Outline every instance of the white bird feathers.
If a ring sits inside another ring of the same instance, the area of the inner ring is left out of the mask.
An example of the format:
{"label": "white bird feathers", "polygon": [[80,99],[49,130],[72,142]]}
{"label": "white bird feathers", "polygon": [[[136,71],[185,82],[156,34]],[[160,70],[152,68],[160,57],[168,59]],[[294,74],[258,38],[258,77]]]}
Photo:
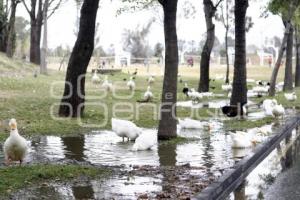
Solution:
{"label": "white bird feathers", "polygon": [[150,101],[153,97],[153,93],[151,91],[151,87],[149,86],[148,85],[147,90],[144,94],[144,100],[146,101]]}
{"label": "white bird feathers", "polygon": [[105,78],[102,84],[102,89],[103,87],[106,91],[110,91],[114,88],[113,87],[112,83],[108,81],[108,77],[106,75]]}
{"label": "white bird feathers", "polygon": [[293,101],[297,100],[297,94],[296,96],[295,92],[291,92],[293,93],[286,93],[284,94],[285,98],[289,101]]}
{"label": "white bird feathers", "polygon": [[152,132],[153,131],[144,131],[142,134],[137,137],[134,144],[132,148],[133,151],[138,151],[149,150],[157,144],[157,134]]}
{"label": "white bird feathers", "polygon": [[178,119],[179,124],[180,128],[185,129],[202,129],[206,128],[210,129],[210,124],[207,122],[202,122],[197,120],[189,119],[191,118],[186,118],[182,120],[180,119]]}
{"label": "white bird feathers", "polygon": [[92,77],[92,83],[96,84],[99,83],[100,83],[101,79],[100,78],[97,74],[96,70],[95,70]]}
{"label": "white bird feathers", "polygon": [[139,151],[148,150],[150,149],[157,144],[157,134],[151,131],[142,131],[142,129],[138,127],[132,122],[125,120],[118,119],[114,118],[112,118],[111,122],[112,126],[112,130],[119,136],[123,138],[123,143],[125,136],[129,140],[135,140],[135,142],[132,148],[133,151]]}
{"label": "white bird feathers", "polygon": [[125,136],[128,140],[135,140],[142,132],[141,128],[137,127],[133,122],[127,120],[117,119],[116,118],[112,118],[111,121],[112,130],[119,136],[122,137],[123,141],[124,141]]}
{"label": "white bird feathers", "polygon": [[15,119],[11,119],[9,123],[9,124],[11,131],[10,130],[10,135],[6,140],[3,146],[3,150],[5,155],[5,160],[8,165],[11,161],[20,161],[20,165],[24,159],[26,155],[28,150],[28,146],[26,141],[23,137],[19,135],[17,127],[17,123]]}
{"label": "white bird feathers", "polygon": [[127,83],[128,88],[129,86],[129,90],[133,91],[135,88],[135,82],[133,81],[133,77],[131,76],[129,81]]}
{"label": "white bird feathers", "polygon": [[280,104],[278,104],[276,99],[267,99],[263,101],[263,108],[266,116],[270,116],[277,117],[284,115],[285,111],[284,107]]}

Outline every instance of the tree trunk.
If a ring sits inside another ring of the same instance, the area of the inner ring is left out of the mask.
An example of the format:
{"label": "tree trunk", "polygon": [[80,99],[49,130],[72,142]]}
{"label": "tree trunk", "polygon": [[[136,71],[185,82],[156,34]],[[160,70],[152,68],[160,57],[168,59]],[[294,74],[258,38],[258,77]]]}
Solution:
{"label": "tree trunk", "polygon": [[6,48],[6,55],[11,58],[11,56],[12,58],[14,53],[16,40],[15,29],[15,20],[16,10],[18,2],[19,1],[13,0],[11,2],[11,12],[9,21],[8,26],[8,32]]}
{"label": "tree trunk", "polygon": [[223,23],[226,23],[225,28],[225,45],[226,61],[226,74],[225,83],[228,84],[229,84],[229,73],[230,68],[229,63],[228,46],[228,40],[229,24],[229,9],[228,0],[226,0],[226,22]]}
{"label": "tree trunk", "polygon": [[30,62],[40,65],[41,61],[40,60],[40,49],[41,33],[43,21],[43,13],[42,8],[43,3],[42,0],[38,0],[37,13],[36,15],[36,11],[35,7],[36,5],[36,1],[30,1],[33,3],[32,8],[30,15],[31,23],[31,27],[30,48]]}
{"label": "tree trunk", "polygon": [[228,84],[229,84],[229,70],[230,70],[229,66],[229,62],[228,47],[228,27],[225,32],[225,45],[226,61],[226,74],[225,83]]}
{"label": "tree trunk", "polygon": [[6,45],[7,47],[6,43],[7,39],[6,38],[7,32],[7,28],[6,13],[4,7],[4,5],[3,0],[0,0],[0,50],[1,52],[5,52],[6,50]]}
{"label": "tree trunk", "polygon": [[200,71],[200,80],[198,90],[200,92],[208,92],[209,90],[209,75],[210,57],[214,42],[215,38],[215,26],[212,19],[214,17],[215,13],[215,8],[212,1],[210,0],[203,0],[205,17],[206,21],[206,26],[207,32],[206,37],[206,41],[201,54]]}
{"label": "tree trunk", "polygon": [[78,36],[70,58],[67,70],[65,82],[65,87],[62,100],[59,109],[59,115],[63,117],[81,117],[84,111],[85,93],[85,76],[86,72],[94,47],[95,25],[97,13],[98,8],[99,0],[84,0],[81,10],[80,24]]}
{"label": "tree trunk", "polygon": [[164,12],[164,23],[165,45],[166,49],[165,54],[165,71],[163,84],[162,101],[160,114],[160,118],[158,130],[158,139],[163,140],[173,138],[177,136],[177,125],[176,112],[177,90],[177,86],[178,64],[178,46],[176,28],[176,22],[177,4],[178,0],[160,0],[161,5],[162,4]]}
{"label": "tree trunk", "polygon": [[294,34],[293,28],[294,27],[290,26],[290,30],[287,39],[286,57],[285,75],[284,80],[284,85],[283,89],[284,91],[288,91],[293,89],[293,77],[292,66],[293,48],[293,32]]}
{"label": "tree trunk", "polygon": [[43,36],[43,42],[41,50],[41,58],[40,73],[43,74],[47,74],[47,48],[48,50],[47,41],[47,31],[48,27],[47,22],[48,3],[49,0],[45,0],[43,14],[44,23]]}
{"label": "tree trunk", "polygon": [[295,79],[295,87],[299,87],[300,85],[300,55],[299,48],[300,44],[299,37],[299,26],[295,27],[295,35],[296,51],[296,62]]}
{"label": "tree trunk", "polygon": [[31,33],[30,42],[30,62],[34,63],[38,65],[40,64],[40,45],[41,31],[41,27],[38,23],[37,20],[31,20],[31,30],[30,35]]}
{"label": "tree trunk", "polygon": [[[247,103],[247,95],[246,72],[246,31],[245,27],[246,23],[246,13],[248,5],[248,0],[235,0],[235,6],[234,10],[235,20],[235,52],[234,71],[233,86],[232,95],[230,100],[230,104],[236,106],[240,107]],[[242,114],[243,109],[237,109],[241,112],[238,114]]]}
{"label": "tree trunk", "polygon": [[287,23],[286,26],[284,36],[282,40],[281,46],[279,50],[277,60],[274,67],[271,77],[270,83],[269,96],[273,96],[275,95],[275,91],[276,81],[279,69],[281,65],[282,58],[286,48],[287,40],[289,34],[290,28],[290,23]]}

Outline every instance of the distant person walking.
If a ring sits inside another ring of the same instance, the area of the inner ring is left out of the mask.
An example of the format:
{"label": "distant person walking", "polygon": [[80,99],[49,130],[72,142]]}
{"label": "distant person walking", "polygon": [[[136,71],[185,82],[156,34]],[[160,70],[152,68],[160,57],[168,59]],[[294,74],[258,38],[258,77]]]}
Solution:
{"label": "distant person walking", "polygon": [[268,61],[269,66],[271,69],[272,65],[272,58],[273,57],[269,56]]}
{"label": "distant person walking", "polygon": [[194,62],[192,57],[189,57],[187,61],[188,65],[188,66],[193,67]]}

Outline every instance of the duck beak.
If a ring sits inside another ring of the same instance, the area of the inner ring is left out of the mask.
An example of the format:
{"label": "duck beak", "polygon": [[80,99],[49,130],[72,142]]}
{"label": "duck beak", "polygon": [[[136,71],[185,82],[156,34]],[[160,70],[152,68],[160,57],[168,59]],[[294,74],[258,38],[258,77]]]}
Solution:
{"label": "duck beak", "polygon": [[253,140],[251,141],[253,145],[257,145],[257,141],[255,140]]}
{"label": "duck beak", "polygon": [[11,131],[12,130],[13,130],[17,128],[17,125],[14,123],[10,124]]}

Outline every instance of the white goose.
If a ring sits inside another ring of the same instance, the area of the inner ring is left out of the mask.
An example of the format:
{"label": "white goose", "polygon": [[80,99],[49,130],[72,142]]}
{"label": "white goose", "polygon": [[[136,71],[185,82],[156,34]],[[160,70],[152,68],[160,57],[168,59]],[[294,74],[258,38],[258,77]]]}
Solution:
{"label": "white goose", "polygon": [[144,94],[144,100],[146,101],[150,101],[153,97],[153,93],[151,91],[151,87],[149,86],[148,85],[147,90]]}
{"label": "white goose", "polygon": [[108,91],[111,91],[113,87],[112,82],[111,84],[108,80],[108,78],[106,75],[104,81],[102,84],[102,88],[103,88]]}
{"label": "white goose", "polygon": [[266,116],[273,116],[273,109],[277,104],[278,106],[277,100],[275,99],[265,99],[263,102],[263,109]]}
{"label": "white goose", "polygon": [[150,85],[154,83],[155,81],[155,79],[153,75],[151,75],[148,79],[148,84],[150,84]]}
{"label": "white goose", "polygon": [[272,113],[274,117],[279,117],[284,115],[285,111],[284,107],[280,104],[279,105],[275,105],[272,110]]}
{"label": "white goose", "polygon": [[150,131],[144,131],[142,134],[137,137],[134,144],[132,148],[133,151],[138,151],[149,150],[154,146],[157,144],[157,134]]}
{"label": "white goose", "polygon": [[223,91],[228,92],[232,91],[232,85],[228,84],[223,84],[221,87]]}
{"label": "white goose", "polygon": [[188,118],[186,118],[182,120],[180,119],[178,119],[180,128],[185,129],[201,129],[206,128],[210,129],[210,124],[207,122],[201,122],[197,120],[195,120]]}
{"label": "white goose", "polygon": [[17,127],[17,123],[15,119],[11,119],[9,123],[10,129],[11,129],[10,134],[10,135],[6,140],[3,146],[3,150],[5,155],[5,160],[6,164],[8,164],[12,161],[20,161],[20,166],[26,155],[28,150],[28,146],[26,141],[25,138],[19,135]]}
{"label": "white goose", "polygon": [[92,83],[96,84],[100,82],[101,80],[99,76],[97,74],[96,70],[95,70],[92,77]]}
{"label": "white goose", "polygon": [[133,78],[131,75],[129,82],[128,80],[127,85],[132,92],[135,88],[135,81],[134,83]]}
{"label": "white goose", "polygon": [[196,102],[203,98],[203,97],[202,93],[197,92],[193,87],[190,92],[189,90],[187,93],[187,96],[190,97],[193,102]]}
{"label": "white goose", "polygon": [[254,137],[253,133],[249,133],[241,131],[237,131],[234,133],[230,133],[230,134],[232,141],[232,148],[246,148],[250,147],[255,143],[254,138]]}
{"label": "white goose", "polygon": [[296,96],[295,92],[291,92],[293,93],[284,93],[285,98],[289,101],[293,101],[297,100],[297,94]]}
{"label": "white goose", "polygon": [[124,120],[113,118],[112,117],[111,122],[112,129],[118,136],[122,137],[123,143],[125,137],[129,140],[135,140],[141,133],[142,132],[140,128],[136,126],[133,122],[126,120]]}
{"label": "white goose", "polygon": [[259,94],[263,93],[267,93],[268,92],[270,87],[267,85],[265,86],[257,86],[253,87],[252,91],[255,92],[259,93]]}

